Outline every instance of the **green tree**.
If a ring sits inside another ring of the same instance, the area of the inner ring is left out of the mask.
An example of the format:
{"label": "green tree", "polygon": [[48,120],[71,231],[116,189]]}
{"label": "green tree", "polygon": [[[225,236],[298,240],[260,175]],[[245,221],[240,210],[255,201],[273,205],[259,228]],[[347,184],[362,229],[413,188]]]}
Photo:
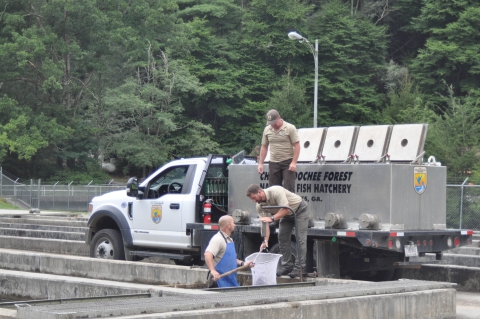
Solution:
{"label": "green tree", "polygon": [[456,95],[461,96],[472,94],[478,96],[479,90],[480,58],[478,54],[480,50],[480,36],[478,31],[480,27],[480,4],[476,1],[454,1],[424,0],[421,15],[414,22],[413,28],[428,36],[424,47],[420,49],[417,56],[411,60],[410,65],[413,77],[423,90],[430,93],[430,99],[435,100],[439,103],[443,100],[435,93],[449,94],[442,80],[454,87]]}
{"label": "green tree", "polygon": [[257,55],[257,50],[245,45],[244,19],[249,10],[243,9],[232,0],[203,0],[201,1],[182,1],[178,15],[185,24],[196,43],[192,48],[191,55],[186,58],[191,73],[196,76],[203,85],[205,93],[201,95],[190,95],[185,106],[185,114],[189,117],[211,125],[215,130],[218,142],[229,152],[234,153],[243,148],[248,150],[254,147],[256,139],[251,137],[261,135],[261,126],[257,125],[259,114],[264,113],[266,107],[265,101],[268,95],[268,86],[275,81],[275,74]]}
{"label": "green tree", "polygon": [[199,155],[194,152],[204,153],[218,149],[218,145],[210,139],[212,132],[210,127],[199,122],[186,119],[181,115],[184,110],[180,96],[185,92],[195,92],[199,95],[204,91],[196,78],[190,75],[188,71],[182,64],[175,61],[169,61],[168,56],[161,50],[159,54],[161,58],[158,62],[150,46],[146,61],[136,69],[136,78],[128,79],[123,85],[107,91],[105,99],[105,108],[101,117],[105,120],[101,142],[102,148],[105,153],[127,161],[128,165],[124,170],[126,174],[130,169],[139,167],[143,168],[143,177],[153,169],[167,161],[173,154],[184,156]]}
{"label": "green tree", "polygon": [[355,123],[359,124],[374,123],[379,120],[379,113],[385,100],[381,92],[381,74],[384,69],[384,59],[386,55],[386,44],[385,27],[376,25],[370,21],[351,14],[351,7],[338,0],[328,2],[308,20],[309,38],[319,39],[319,120],[324,126]]}
{"label": "green tree", "polygon": [[[30,108],[20,105],[14,100],[5,96],[0,99],[0,112],[2,116],[0,119],[0,165],[6,164],[7,155],[15,155],[16,160],[30,161],[35,158],[38,152],[42,150],[54,150],[72,136],[73,131],[70,127],[66,127],[58,124],[55,118],[49,118],[42,113],[38,114],[34,114]],[[38,172],[34,171],[30,173],[36,174]]]}
{"label": "green tree", "polygon": [[382,123],[393,124],[429,123],[435,121],[435,113],[433,112],[431,103],[426,103],[424,97],[409,75],[407,68],[398,65],[391,61],[388,66],[384,80],[387,91],[388,103],[382,112]]}
{"label": "green tree", "polygon": [[465,97],[455,97],[453,88],[450,84],[447,88],[449,95],[443,98],[448,107],[442,115],[436,115],[436,121],[430,127],[429,137],[431,142],[429,146],[429,151],[436,155],[437,159],[448,167],[448,176],[451,178],[463,178],[469,175],[475,168],[480,158],[480,117],[479,119],[480,110],[479,99],[469,95]]}
{"label": "green tree", "polygon": [[[87,156],[91,143],[75,141],[82,132],[72,133],[78,128],[86,127],[82,119],[75,119],[81,107],[82,97],[84,93],[89,91],[89,85],[95,70],[97,59],[106,52],[102,43],[106,37],[109,24],[104,13],[95,1],[20,1],[1,1],[0,6],[3,10],[0,20],[0,56],[2,60],[0,80],[2,93],[22,107],[23,122],[14,123],[17,130],[21,130],[25,124],[30,132],[37,130],[39,136],[26,139],[25,143],[32,143],[28,157],[16,152],[8,153],[5,162],[14,165],[16,160],[23,160],[24,170],[41,177],[52,172],[44,167],[56,166],[61,169],[77,163]],[[5,114],[12,121],[17,115]],[[93,141],[93,135],[84,135],[88,140]],[[46,140],[46,143],[38,143],[39,140]]]}
{"label": "green tree", "polygon": [[284,119],[293,124],[298,128],[305,127],[310,127],[313,116],[312,115],[312,108],[306,102],[306,90],[304,86],[291,76],[290,70],[287,70],[287,74],[284,75],[278,85],[272,93],[272,95],[267,102],[268,109],[276,109]]}

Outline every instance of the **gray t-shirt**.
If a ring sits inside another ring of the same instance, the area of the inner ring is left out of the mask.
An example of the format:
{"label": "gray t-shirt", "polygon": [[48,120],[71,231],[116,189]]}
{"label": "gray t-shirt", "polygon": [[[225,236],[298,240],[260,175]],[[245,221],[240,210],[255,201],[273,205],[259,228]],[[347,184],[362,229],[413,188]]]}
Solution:
{"label": "gray t-shirt", "polygon": [[272,126],[269,125],[265,127],[262,137],[262,145],[269,146],[270,158],[270,162],[274,162],[276,163],[288,160],[293,158],[294,153],[293,146],[295,143],[299,142],[299,138],[297,130],[295,126],[285,121],[284,120],[282,125],[277,132],[275,131]]}
{"label": "gray t-shirt", "polygon": [[205,251],[211,252],[214,257],[213,262],[214,260],[214,266],[216,266],[220,261],[223,257],[226,251],[226,244],[225,240],[226,239],[228,243],[233,242],[233,241],[234,240],[225,233],[220,231],[212,237]]}
{"label": "gray t-shirt", "polygon": [[[288,206],[294,210],[292,211],[296,211],[302,201],[301,197],[287,190],[281,186],[272,186],[266,189],[263,189],[266,195],[266,202],[261,202],[256,204],[257,213],[262,217],[264,216],[263,211],[269,212],[273,215],[277,213],[279,209],[275,209],[263,210],[263,206]],[[291,215],[293,214],[290,210],[287,215]]]}

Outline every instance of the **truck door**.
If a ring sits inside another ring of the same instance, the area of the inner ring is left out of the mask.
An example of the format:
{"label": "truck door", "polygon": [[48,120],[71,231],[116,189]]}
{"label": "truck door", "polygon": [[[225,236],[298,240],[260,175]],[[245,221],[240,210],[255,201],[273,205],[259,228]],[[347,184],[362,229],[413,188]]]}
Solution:
{"label": "truck door", "polygon": [[182,211],[186,206],[191,207],[190,202],[195,200],[195,196],[190,194],[192,189],[193,178],[196,165],[180,165],[168,167],[161,172],[146,185],[144,192],[143,198],[135,200],[132,207],[133,229],[133,236],[134,244],[144,246],[170,248],[174,249],[182,248],[186,248],[190,243],[189,237],[185,235],[185,228],[182,221]]}

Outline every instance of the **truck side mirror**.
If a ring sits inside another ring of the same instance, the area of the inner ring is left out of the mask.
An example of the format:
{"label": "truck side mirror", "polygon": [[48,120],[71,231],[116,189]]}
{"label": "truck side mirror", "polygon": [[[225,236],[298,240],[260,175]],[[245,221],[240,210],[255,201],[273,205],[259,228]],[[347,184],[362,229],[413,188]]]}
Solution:
{"label": "truck side mirror", "polygon": [[127,196],[133,197],[137,197],[138,195],[138,181],[136,177],[132,177],[128,180],[127,185]]}

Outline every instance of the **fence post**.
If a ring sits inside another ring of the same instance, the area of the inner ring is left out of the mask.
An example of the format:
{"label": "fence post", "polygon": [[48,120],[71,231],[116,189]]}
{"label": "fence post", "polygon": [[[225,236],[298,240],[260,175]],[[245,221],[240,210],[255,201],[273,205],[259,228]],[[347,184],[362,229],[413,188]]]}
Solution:
{"label": "fence post", "polygon": [[16,184],[19,178],[17,178],[14,182],[14,204],[15,208],[17,206],[16,204],[17,200],[16,193],[17,195],[16,188]]}
{"label": "fence post", "polygon": [[38,192],[37,203],[37,207],[39,211],[37,212],[40,212],[40,191],[41,179],[38,179],[38,189],[37,194]]}
{"label": "fence post", "polygon": [[89,191],[90,185],[93,181],[92,179],[87,185],[87,212],[89,212]]}
{"label": "fence post", "polygon": [[55,197],[55,193],[56,185],[58,184],[58,180],[53,186],[53,210],[55,210],[55,201],[56,201]]}
{"label": "fence post", "polygon": [[29,189],[30,193],[29,191],[30,195],[30,199],[29,204],[30,204],[30,208],[32,208],[32,193],[33,183],[33,179],[31,179],[30,182],[30,191]]}
{"label": "fence post", "polygon": [[462,229],[462,226],[463,204],[464,186],[468,179],[468,176],[461,185],[461,194],[460,211],[460,217],[459,228]]}
{"label": "fence post", "polygon": [[73,182],[72,180],[68,185],[68,189],[67,204],[67,211],[70,211],[69,200],[70,202],[70,186]]}

